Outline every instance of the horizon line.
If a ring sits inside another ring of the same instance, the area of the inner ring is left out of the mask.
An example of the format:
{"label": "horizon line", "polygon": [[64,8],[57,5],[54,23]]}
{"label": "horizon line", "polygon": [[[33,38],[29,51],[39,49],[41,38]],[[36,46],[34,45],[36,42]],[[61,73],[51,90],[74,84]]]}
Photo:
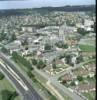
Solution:
{"label": "horizon line", "polygon": [[96,6],[96,4],[89,4],[85,5],[70,5],[58,6],[48,6],[36,7],[29,7],[25,8],[27,7],[23,8],[11,8],[7,9],[9,8],[1,9],[0,10],[16,10],[29,9],[34,9],[41,8],[45,8],[52,7],[50,8],[60,7],[73,6]]}

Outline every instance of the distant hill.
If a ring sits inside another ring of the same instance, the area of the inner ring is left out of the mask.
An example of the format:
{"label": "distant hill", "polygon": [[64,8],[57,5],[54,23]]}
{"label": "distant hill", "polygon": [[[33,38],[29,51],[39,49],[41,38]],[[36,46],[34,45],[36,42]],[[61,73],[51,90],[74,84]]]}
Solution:
{"label": "distant hill", "polygon": [[81,5],[79,6],[70,6],[56,7],[48,7],[36,8],[33,10],[41,10],[39,11],[43,10],[41,11],[48,11],[46,10],[51,11],[65,11],[69,12],[70,10],[70,12],[75,11],[90,11],[95,10],[95,5]]}
{"label": "distant hill", "polygon": [[4,16],[15,15],[27,15],[25,14],[29,15],[27,14],[32,14],[33,11],[38,11],[36,12],[42,13],[54,11],[62,11],[69,12],[82,11],[95,11],[95,5],[81,5],[79,6],[71,6],[57,7],[44,7],[40,8],[26,9],[18,9],[4,10],[0,10],[0,16]]}

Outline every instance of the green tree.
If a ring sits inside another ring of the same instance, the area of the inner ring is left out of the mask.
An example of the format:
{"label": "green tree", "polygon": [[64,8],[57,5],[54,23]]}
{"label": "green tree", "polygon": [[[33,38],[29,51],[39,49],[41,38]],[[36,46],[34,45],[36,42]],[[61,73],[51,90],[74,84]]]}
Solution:
{"label": "green tree", "polygon": [[53,59],[52,64],[53,69],[56,69],[57,65],[56,67],[56,61],[57,60]]}
{"label": "green tree", "polygon": [[89,32],[82,28],[78,28],[77,31],[78,33],[84,36],[85,35],[89,33]]}
{"label": "green tree", "polygon": [[91,25],[91,28],[93,28],[95,33],[96,33],[96,22],[94,22],[94,25]]}
{"label": "green tree", "polygon": [[60,55],[59,58],[60,59],[64,58],[65,56],[66,58],[66,54],[62,54],[64,55]]}
{"label": "green tree", "polygon": [[28,42],[26,38],[22,43],[23,46],[27,46],[28,44]]}
{"label": "green tree", "polygon": [[2,100],[14,100],[16,96],[18,96],[17,92],[15,91],[16,92],[12,92],[8,90],[3,90],[2,92],[1,90]]}
{"label": "green tree", "polygon": [[56,64],[54,62],[52,65],[53,69],[56,69]]}
{"label": "green tree", "polygon": [[75,86],[75,82],[73,80],[70,84],[71,86]]}
{"label": "green tree", "polygon": [[77,80],[82,81],[83,81],[83,77],[81,76],[77,76]]}
{"label": "green tree", "polygon": [[12,95],[12,92],[7,90],[3,90],[2,92],[1,90],[2,100],[10,100]]}
{"label": "green tree", "polygon": [[0,41],[4,40],[6,37],[6,33],[2,32],[1,34],[0,32]]}
{"label": "green tree", "polygon": [[18,95],[19,94],[15,91],[16,92],[13,92],[10,100],[14,100]]}
{"label": "green tree", "polygon": [[12,34],[10,41],[12,41],[16,40],[16,35],[14,34]]}
{"label": "green tree", "polygon": [[45,44],[45,50],[51,50],[52,46],[49,44]]}
{"label": "green tree", "polygon": [[20,63],[27,68],[29,69],[27,70],[33,70],[32,66],[29,61],[28,61],[23,57],[16,52],[14,52],[13,51],[12,56],[15,61],[15,62],[19,62]]}
{"label": "green tree", "polygon": [[1,49],[2,52],[8,54],[9,54],[9,50],[3,46]]}
{"label": "green tree", "polygon": [[68,47],[68,45],[66,44],[64,44],[64,48],[67,49]]}
{"label": "green tree", "polygon": [[29,77],[30,78],[35,78],[34,73],[33,75],[31,71],[28,71],[27,74]]}
{"label": "green tree", "polygon": [[67,49],[68,48],[68,44],[64,44],[63,42],[59,42],[55,44],[57,45],[56,46],[59,48]]}
{"label": "green tree", "polygon": [[66,59],[65,59],[67,64],[71,64],[71,60],[72,56],[70,55],[66,55]]}
{"label": "green tree", "polygon": [[33,65],[37,65],[37,60],[36,59],[32,59],[32,63]]}
{"label": "green tree", "polygon": [[81,62],[83,62],[83,56],[81,54],[78,58],[77,56],[77,64]]}
{"label": "green tree", "polygon": [[0,79],[1,81],[4,77],[4,76],[0,71]]}
{"label": "green tree", "polygon": [[44,69],[42,68],[46,67],[46,63],[41,60],[39,60],[37,64],[37,68],[40,69]]}
{"label": "green tree", "polygon": [[67,81],[66,80],[62,80],[62,84],[67,84]]}

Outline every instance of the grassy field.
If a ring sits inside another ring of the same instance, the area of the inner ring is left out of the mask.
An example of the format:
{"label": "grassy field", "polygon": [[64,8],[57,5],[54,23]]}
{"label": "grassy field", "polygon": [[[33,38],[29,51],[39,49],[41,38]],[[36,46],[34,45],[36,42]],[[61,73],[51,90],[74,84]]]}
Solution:
{"label": "grassy field", "polygon": [[86,45],[79,45],[79,47],[82,51],[87,52],[95,52],[95,50],[96,50],[94,46]]}
{"label": "grassy field", "polygon": [[[8,80],[4,78],[3,80],[0,80],[0,100],[4,100],[2,98],[1,91],[4,90],[8,90],[14,92],[15,90],[12,85],[8,82]],[[15,97],[15,100],[20,100],[20,99],[19,95],[16,99]]]}
{"label": "grassy field", "polygon": [[95,40],[85,40],[84,42],[88,45],[93,45],[91,46],[95,45]]}
{"label": "grassy field", "polygon": [[95,92],[90,92],[88,93],[84,93],[83,95],[89,99],[87,100],[95,100],[95,95],[96,97]]}
{"label": "grassy field", "polygon": [[90,45],[94,46],[96,42],[95,37],[94,39],[88,38],[86,39],[85,39],[79,42],[82,44]]}

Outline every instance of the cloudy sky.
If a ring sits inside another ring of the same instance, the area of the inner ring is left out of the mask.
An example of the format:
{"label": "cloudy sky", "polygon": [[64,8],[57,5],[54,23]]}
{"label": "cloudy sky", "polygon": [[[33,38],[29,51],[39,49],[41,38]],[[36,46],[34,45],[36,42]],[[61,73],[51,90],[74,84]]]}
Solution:
{"label": "cloudy sky", "polygon": [[95,4],[95,0],[10,0],[12,1],[8,0],[9,1],[4,0],[0,0],[0,9],[11,9],[15,8],[13,9],[20,8],[34,8],[39,7],[54,6],[58,6],[73,5],[84,5]]}

